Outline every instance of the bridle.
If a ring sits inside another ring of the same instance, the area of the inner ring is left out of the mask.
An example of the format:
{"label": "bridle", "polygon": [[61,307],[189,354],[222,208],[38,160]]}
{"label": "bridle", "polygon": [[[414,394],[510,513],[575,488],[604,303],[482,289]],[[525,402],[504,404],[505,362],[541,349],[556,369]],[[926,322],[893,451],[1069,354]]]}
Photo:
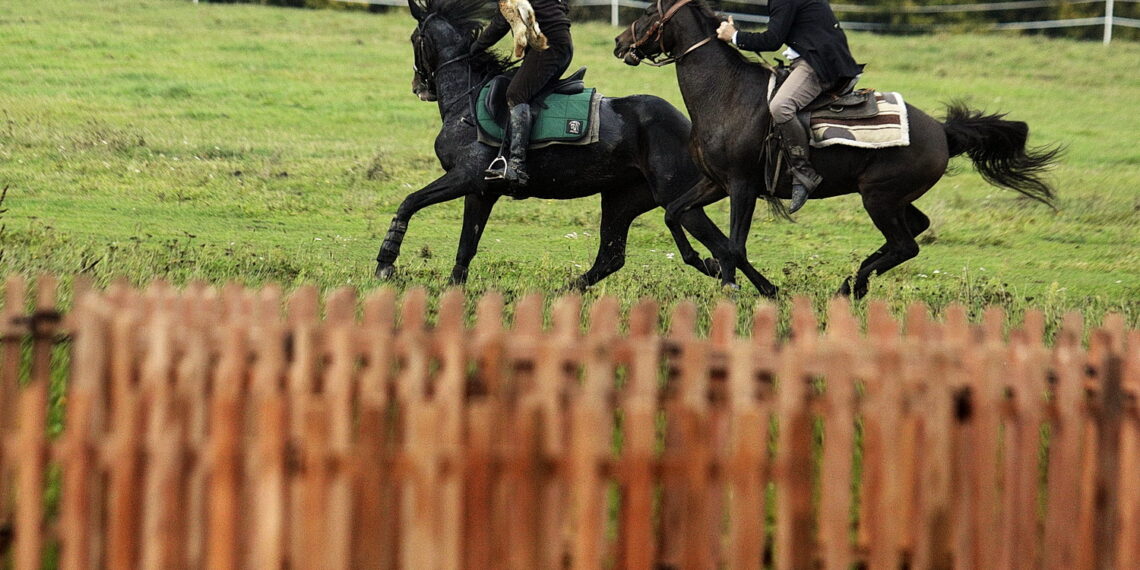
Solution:
{"label": "bridle", "polygon": [[[424,80],[433,91],[438,91],[436,76],[442,69],[449,65],[463,61],[472,56],[468,52],[441,62],[430,70],[421,70],[417,62],[423,59],[427,60],[425,56],[427,45],[424,31],[427,24],[437,14],[431,13],[418,23],[415,33],[417,40],[413,45],[413,70],[416,75]],[[446,112],[449,107],[463,98],[468,96],[478,85],[472,85],[469,69],[468,76],[468,89],[439,104],[442,112]]]}
{"label": "bridle", "polygon": [[[662,11],[662,0],[657,0],[656,5],[659,16],[640,37],[635,30],[636,20],[630,24],[630,33],[634,40],[629,49],[629,53],[638,63],[643,62],[650,66],[659,67],[678,62],[686,55],[712,41],[716,36],[709,36],[695,43],[676,56],[669,56],[659,61],[656,59],[662,54],[668,54],[664,44],[663,33],[664,27],[681,8],[689,4],[693,0],[679,0],[666,11]],[[656,42],[659,48],[659,55],[653,56],[643,56],[637,49],[651,42]]]}
{"label": "bridle", "polygon": [[470,58],[470,54],[463,54],[447,60],[437,65],[432,70],[425,72],[419,68],[417,62],[422,58],[427,46],[424,31],[426,24],[437,15],[433,12],[419,22],[415,31],[418,41],[414,46],[413,70],[416,75],[426,79],[434,88],[436,75],[439,71],[448,65]]}

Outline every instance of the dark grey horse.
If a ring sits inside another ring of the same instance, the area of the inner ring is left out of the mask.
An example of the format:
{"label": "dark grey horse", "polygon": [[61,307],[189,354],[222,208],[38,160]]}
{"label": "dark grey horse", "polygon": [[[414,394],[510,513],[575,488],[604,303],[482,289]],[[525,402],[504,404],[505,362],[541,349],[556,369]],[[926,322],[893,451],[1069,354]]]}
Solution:
{"label": "dark grey horse", "polygon": [[[790,198],[790,185],[778,185],[771,194],[765,191],[765,140],[771,121],[764,99],[772,68],[748,61],[740,52],[715,37],[721,18],[701,0],[659,0],[616,39],[615,56],[632,65],[662,57],[675,64],[680,89],[693,123],[692,148],[696,160],[715,186],[696,188],[670,205],[667,217],[728,195],[731,203],[730,237],[743,253],[757,198]],[[825,181],[811,196],[812,200],[859,192],[865,209],[887,241],[860,264],[853,285],[847,277],[837,293],[862,298],[867,292],[869,279],[917,256],[919,248],[915,238],[930,226],[929,218],[912,204],[944,175],[950,157],[966,153],[987,182],[1010,189],[1051,206],[1055,191],[1040,177],[1061,152],[1058,148],[1027,150],[1028,126],[1022,122],[1002,120],[1003,115],[984,115],[957,103],[948,107],[946,120],[941,123],[909,104],[910,146],[874,150],[840,146],[813,150],[812,162]]]}
{"label": "dark grey horse", "polygon": [[[528,162],[531,178],[521,197],[571,199],[600,194],[602,208],[599,251],[592,267],[571,284],[587,288],[623,266],[629,227],[635,218],[656,207],[664,207],[693,187],[707,182],[686,152],[691,124],[680,111],[659,97],[646,94],[617,98],[603,98],[600,104],[600,142],[582,146],[553,145],[530,153]],[[435,151],[446,174],[406,197],[398,209],[378,254],[377,277],[390,277],[411,215],[428,206],[462,197],[465,201],[460,242],[450,282],[463,283],[492,209],[505,190],[501,181],[484,181],[484,170],[498,152],[495,148],[478,142],[472,109],[479,87],[505,70],[507,62],[492,53],[467,53],[481,26],[478,18],[488,3],[481,0],[428,0],[424,5],[411,0],[409,6],[418,24],[411,38],[415,59],[414,92],[424,101],[437,101],[443,126],[435,142]],[[737,268],[764,294],[773,295],[776,289],[755,270],[701,209],[690,209],[666,222],[686,263],[730,286]],[[715,259],[702,259],[687,241],[685,229],[711,250]]]}

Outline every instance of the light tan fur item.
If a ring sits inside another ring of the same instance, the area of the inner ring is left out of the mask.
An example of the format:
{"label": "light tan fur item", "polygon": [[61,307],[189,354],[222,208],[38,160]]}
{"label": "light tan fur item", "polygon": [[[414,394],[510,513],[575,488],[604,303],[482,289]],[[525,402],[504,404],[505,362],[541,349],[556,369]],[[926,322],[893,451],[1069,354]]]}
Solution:
{"label": "light tan fur item", "polygon": [[534,10],[528,0],[499,0],[498,4],[500,11],[511,27],[514,43],[514,58],[523,58],[528,43],[533,49],[544,50],[548,47],[547,38],[543,35],[535,18]]}

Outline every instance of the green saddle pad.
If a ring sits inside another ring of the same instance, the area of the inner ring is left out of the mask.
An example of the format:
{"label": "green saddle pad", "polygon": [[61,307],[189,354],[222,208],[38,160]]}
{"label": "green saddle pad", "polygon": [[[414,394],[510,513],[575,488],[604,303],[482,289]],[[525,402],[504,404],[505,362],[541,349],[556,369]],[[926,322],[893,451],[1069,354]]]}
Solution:
{"label": "green saddle pad", "polygon": [[[597,140],[597,115],[599,96],[595,88],[588,88],[580,93],[568,95],[554,93],[549,95],[539,104],[532,105],[532,109],[536,114],[533,119],[530,139],[532,147],[539,147],[551,144],[589,144]],[[496,146],[501,144],[504,128],[496,122],[487,108],[485,100],[490,89],[488,85],[481,90],[476,101],[476,111],[480,142]]]}

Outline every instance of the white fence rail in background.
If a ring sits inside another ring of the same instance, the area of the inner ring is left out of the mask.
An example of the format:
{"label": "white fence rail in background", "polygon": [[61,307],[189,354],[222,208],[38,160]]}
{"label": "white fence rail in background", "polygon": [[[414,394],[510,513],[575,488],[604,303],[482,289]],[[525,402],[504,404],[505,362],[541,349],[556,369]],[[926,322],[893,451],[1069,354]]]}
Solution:
{"label": "white fence rail in background", "polygon": [[[1136,3],[1140,0],[1067,0],[1066,4],[1105,4],[1104,16],[1038,21],[1018,21],[987,24],[988,29],[1001,30],[1026,30],[1092,26],[1104,26],[1103,44],[1111,43],[1113,27],[1140,28],[1140,19],[1114,17],[1114,3]],[[1046,8],[1059,5],[1058,0],[1016,0],[1008,2],[978,3],[968,4],[894,7],[889,10],[893,14],[921,14],[962,13]],[[844,18],[841,22],[844,28],[851,30],[876,31],[894,30],[917,31],[932,31],[941,27],[938,23],[927,25],[906,25],[853,21]],[[650,4],[642,0],[569,0],[572,6],[611,6],[611,23],[616,26],[623,24],[619,21],[619,8],[642,9]],[[833,10],[841,15],[882,14],[886,12],[885,7],[839,4],[832,4]],[[347,3],[396,6],[407,6],[407,0],[337,0]],[[726,12],[740,22],[765,23],[769,20],[767,16]],[[737,3],[764,6],[766,2],[741,0]]]}

